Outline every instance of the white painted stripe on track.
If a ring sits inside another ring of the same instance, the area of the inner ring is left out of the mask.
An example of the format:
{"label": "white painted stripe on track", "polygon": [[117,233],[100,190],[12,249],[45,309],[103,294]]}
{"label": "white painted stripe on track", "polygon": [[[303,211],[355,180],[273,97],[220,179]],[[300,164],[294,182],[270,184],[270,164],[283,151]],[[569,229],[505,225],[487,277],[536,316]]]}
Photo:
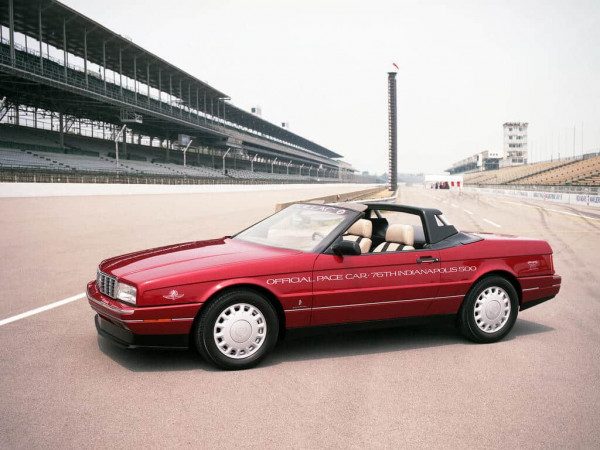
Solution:
{"label": "white painted stripe on track", "polygon": [[28,317],[58,307],[72,302],[86,297],[86,293],[81,293],[76,295],[33,309],[17,315],[0,320],[0,326],[2,326]]}
{"label": "white painted stripe on track", "polygon": [[474,213],[466,209],[464,209],[462,210],[468,214],[473,215],[474,215]]}
{"label": "white painted stripe on track", "polygon": [[451,203],[451,206],[454,207],[458,208],[459,206],[457,204],[453,203]]}
{"label": "white painted stripe on track", "polygon": [[501,228],[501,225],[498,224],[488,219],[484,218],[482,220],[496,227]]}

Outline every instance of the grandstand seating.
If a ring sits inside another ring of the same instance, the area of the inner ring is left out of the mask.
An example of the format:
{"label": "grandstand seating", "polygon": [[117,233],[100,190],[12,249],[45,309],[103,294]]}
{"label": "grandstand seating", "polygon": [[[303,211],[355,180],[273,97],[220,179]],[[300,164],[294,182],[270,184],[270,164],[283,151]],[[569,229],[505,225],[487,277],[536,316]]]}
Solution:
{"label": "grandstand seating", "polygon": [[557,160],[517,166],[507,167],[496,170],[474,172],[465,174],[464,181],[467,184],[488,184],[492,185],[509,184],[522,184],[521,181],[527,179],[531,176],[549,171],[558,167],[574,162],[570,160]]}
{"label": "grandstand seating", "polygon": [[520,181],[519,184],[536,185],[590,185],[595,186],[600,185],[598,182],[598,176],[600,173],[600,156],[591,156],[580,160],[576,160],[552,170],[541,173],[527,178]]}
{"label": "grandstand seating", "polygon": [[600,156],[592,155],[586,155],[585,159],[564,159],[503,168],[496,170],[472,172],[464,174],[464,183],[474,185],[500,185],[504,184],[521,185],[569,185],[592,186],[600,186]]}
{"label": "grandstand seating", "polygon": [[[133,159],[121,158],[118,166],[113,153],[114,149],[111,142],[71,136],[64,140],[69,143],[66,149],[69,153],[65,153],[55,144],[52,133],[24,129],[20,136],[22,142],[7,141],[0,138],[0,169],[59,172],[63,173],[141,175],[185,178],[218,179],[226,178],[265,181],[297,181],[306,182],[317,179],[314,172],[310,177],[306,175],[264,172],[259,170],[252,171],[243,169],[227,169],[227,174],[223,174],[223,170],[196,164],[200,161],[211,163],[212,157],[205,155],[194,155],[186,166],[175,162],[182,157],[177,152],[169,163],[164,158],[165,150],[149,147],[127,144],[130,151],[142,152],[161,157],[151,161],[145,160],[145,156],[136,155]],[[339,181],[338,179],[319,177],[318,181]],[[264,168],[267,166],[256,164],[256,169]],[[8,133],[10,137],[15,137]]]}

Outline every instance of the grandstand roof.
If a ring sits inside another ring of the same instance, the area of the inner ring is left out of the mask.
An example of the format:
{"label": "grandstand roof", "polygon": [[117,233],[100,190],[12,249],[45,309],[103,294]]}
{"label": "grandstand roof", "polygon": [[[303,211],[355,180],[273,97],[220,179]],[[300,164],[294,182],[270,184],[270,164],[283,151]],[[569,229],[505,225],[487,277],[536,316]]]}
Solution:
{"label": "grandstand roof", "polygon": [[[112,31],[95,21],[55,0],[13,0],[14,30],[38,38],[40,25],[39,14],[42,18],[42,40],[59,49],[64,49],[66,35],[66,49],[68,53],[83,57],[87,46],[87,60],[130,78],[138,80],[164,92],[169,86],[169,79],[172,79],[173,93],[183,100],[183,104],[195,108],[195,102],[187,96],[190,87],[195,94],[197,88],[202,96],[217,102],[229,98],[226,94],[136,44],[126,37]],[[235,106],[226,104],[226,119],[241,126],[301,147],[325,158],[341,158],[339,154]],[[0,5],[0,23],[9,28],[8,0],[1,0]],[[180,81],[184,91],[179,93]],[[159,84],[159,70],[161,74]]]}
{"label": "grandstand roof", "polygon": [[[146,81],[145,72],[145,63],[156,64],[160,65],[164,77],[171,76],[178,80],[183,79],[200,87],[213,97],[226,99],[227,95],[139,46],[129,39],[112,31],[95,21],[59,2],[52,0],[40,0],[38,1],[14,1],[14,14],[15,30],[31,36],[38,36],[38,14],[32,14],[32,5],[37,9],[39,2],[42,12],[43,40],[60,49],[63,49],[63,19],[68,25],[65,29],[67,36],[67,51],[74,54],[83,55],[84,33],[88,35],[87,50],[88,60],[99,65],[103,65],[103,47],[102,42],[106,42],[106,67],[119,73],[119,49],[121,49],[121,62],[123,75],[134,78],[133,58],[137,57],[138,69],[137,78]],[[151,87],[158,88],[158,74],[151,72],[149,83]],[[8,26],[8,14],[2,14],[0,19],[3,25]]]}

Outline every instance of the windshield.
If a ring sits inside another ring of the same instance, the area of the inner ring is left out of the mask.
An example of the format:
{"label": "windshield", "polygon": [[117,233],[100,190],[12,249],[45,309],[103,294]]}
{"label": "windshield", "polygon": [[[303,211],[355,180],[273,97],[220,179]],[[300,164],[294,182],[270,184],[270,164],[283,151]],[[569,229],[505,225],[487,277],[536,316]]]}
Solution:
{"label": "windshield", "polygon": [[294,204],[258,223],[236,235],[234,238],[261,244],[303,251],[311,251],[317,248],[326,237],[332,233],[334,229],[344,221],[354,215],[354,211],[330,206],[309,204]]}

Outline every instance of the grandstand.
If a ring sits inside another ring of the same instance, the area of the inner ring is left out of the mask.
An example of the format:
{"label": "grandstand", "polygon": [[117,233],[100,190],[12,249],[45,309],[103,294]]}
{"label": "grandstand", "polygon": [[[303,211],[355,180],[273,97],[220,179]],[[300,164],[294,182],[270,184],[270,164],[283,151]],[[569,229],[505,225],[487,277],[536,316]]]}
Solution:
{"label": "grandstand", "polygon": [[549,186],[600,186],[600,153],[591,153],[575,158],[569,158],[535,163],[498,169],[465,173],[464,182],[468,185],[508,185]]}
{"label": "grandstand", "polygon": [[151,178],[171,182],[182,178],[189,182],[249,180],[290,182],[345,181],[354,178],[354,169],[342,161],[338,153],[232,105],[229,96],[89,18],[54,0],[0,0],[0,177],[4,180],[24,181],[54,179],[55,175],[87,181],[104,175],[112,180]]}

